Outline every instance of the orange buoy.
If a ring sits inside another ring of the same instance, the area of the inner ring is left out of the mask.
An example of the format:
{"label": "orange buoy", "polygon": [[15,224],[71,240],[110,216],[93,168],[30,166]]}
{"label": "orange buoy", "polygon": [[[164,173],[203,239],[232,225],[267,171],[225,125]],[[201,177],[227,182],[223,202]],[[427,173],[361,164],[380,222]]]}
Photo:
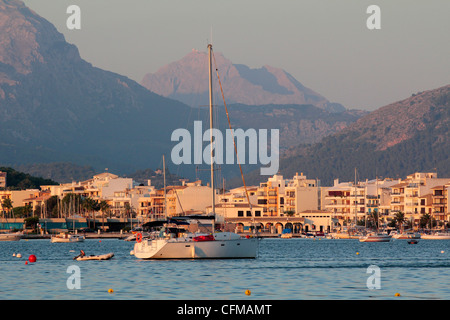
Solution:
{"label": "orange buoy", "polygon": [[142,233],[137,233],[136,236],[136,242],[140,243],[142,240]]}

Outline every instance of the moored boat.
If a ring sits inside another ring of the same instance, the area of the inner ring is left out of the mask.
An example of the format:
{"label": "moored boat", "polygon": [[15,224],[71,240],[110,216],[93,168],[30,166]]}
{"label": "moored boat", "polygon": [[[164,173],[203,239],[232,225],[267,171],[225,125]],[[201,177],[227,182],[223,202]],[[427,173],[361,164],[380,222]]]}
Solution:
{"label": "moored boat", "polygon": [[[212,215],[202,218],[212,219],[212,234],[189,234],[185,232],[162,232],[159,236],[152,239],[143,239],[142,234],[137,236],[133,252],[136,257],[142,259],[216,259],[239,258],[256,258],[259,238],[250,236],[243,237],[236,233],[230,232],[224,232],[216,233],[214,228],[215,216],[214,164],[215,160],[211,151],[211,167]],[[210,129],[213,133],[213,115],[212,62],[212,45],[208,44],[209,68],[209,96],[210,118]],[[246,187],[245,190],[248,202],[251,211],[251,204]],[[213,144],[213,135],[211,133],[210,140],[212,146]],[[165,168],[164,156],[163,158],[163,167]],[[167,218],[167,212],[165,214]]]}
{"label": "moored boat", "polygon": [[258,238],[247,238],[231,232],[222,232],[203,239],[197,238],[203,236],[195,234],[184,237],[167,239],[162,238],[142,240],[141,242],[137,242],[134,247],[134,254],[137,258],[144,259],[214,259],[237,258],[256,258],[256,251],[258,243]]}
{"label": "moored boat", "polygon": [[293,237],[293,235],[291,229],[283,229],[282,234],[281,233],[280,238],[287,239],[289,239]]}
{"label": "moored boat", "polygon": [[78,261],[99,260],[110,260],[113,256],[114,258],[114,253],[106,253],[108,254],[94,255],[85,256],[87,255],[81,255],[77,257],[73,258]]}
{"label": "moored boat", "polygon": [[197,233],[189,233],[178,224],[186,225],[187,221],[200,219],[203,220],[213,219],[213,217],[184,216],[184,217],[171,218],[170,221],[155,221],[153,225],[161,225],[160,233],[152,232],[150,238],[146,239],[138,234],[134,248],[133,253],[137,258],[144,259],[209,259],[244,258],[256,258],[258,240],[256,237],[244,236],[231,232]]}
{"label": "moored boat", "polygon": [[434,232],[436,233],[428,234],[422,234],[421,237],[422,239],[427,240],[450,240],[450,232]]}
{"label": "moored boat", "polygon": [[132,234],[123,239],[125,241],[136,241],[136,239],[139,233],[140,233],[143,238],[149,237],[150,235],[149,233],[143,232],[136,232]]}
{"label": "moored boat", "polygon": [[22,232],[17,232],[13,233],[11,232],[9,233],[0,233],[0,241],[18,241],[22,238],[23,234]]}
{"label": "moored boat", "polygon": [[421,238],[421,234],[417,232],[407,232],[405,233],[400,233],[392,235],[392,238],[395,239],[404,240],[404,239],[408,240],[409,239],[419,239]]}
{"label": "moored boat", "polygon": [[359,240],[361,242],[390,242],[392,237],[392,236],[389,235],[384,233],[373,233],[365,236],[360,237]]}
{"label": "moored boat", "polygon": [[81,242],[85,240],[84,236],[82,236],[74,234],[64,233],[59,233],[61,234],[53,235],[52,234],[51,241],[53,243],[66,243]]}

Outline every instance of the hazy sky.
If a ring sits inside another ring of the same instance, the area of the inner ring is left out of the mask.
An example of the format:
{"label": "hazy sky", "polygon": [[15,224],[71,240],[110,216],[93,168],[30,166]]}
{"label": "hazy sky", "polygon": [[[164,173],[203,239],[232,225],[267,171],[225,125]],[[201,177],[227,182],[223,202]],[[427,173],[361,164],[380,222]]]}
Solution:
{"label": "hazy sky", "polygon": [[[161,66],[180,59],[194,48],[205,52],[212,28],[214,49],[236,64],[244,64],[256,69],[266,64],[284,69],[304,85],[323,95],[332,102],[338,102],[349,108],[373,110],[385,105],[408,97],[413,93],[450,84],[450,0],[218,0],[23,0],[28,6],[55,25],[65,36],[67,41],[77,45],[83,58],[95,66],[125,75],[139,82],[146,73],[157,71]],[[77,4],[81,10],[81,30],[68,30],[66,21],[70,15],[66,13],[67,6]],[[378,5],[381,10],[381,30],[369,30],[365,24],[370,15],[366,11],[370,5]]]}

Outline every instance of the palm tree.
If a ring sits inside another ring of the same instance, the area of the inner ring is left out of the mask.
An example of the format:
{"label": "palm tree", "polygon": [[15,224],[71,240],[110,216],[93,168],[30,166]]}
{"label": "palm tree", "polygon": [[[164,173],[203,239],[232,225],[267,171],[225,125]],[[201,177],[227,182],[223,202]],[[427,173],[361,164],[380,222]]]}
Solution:
{"label": "palm tree", "polygon": [[370,215],[373,220],[375,227],[376,230],[378,230],[379,226],[379,219],[377,210],[374,210]]}
{"label": "palm tree", "polygon": [[99,210],[99,206],[98,202],[93,199],[89,197],[87,197],[83,199],[82,206],[86,211],[86,215],[88,220],[88,227],[90,227],[89,218],[90,220],[90,214],[92,214],[92,217],[94,221],[94,230],[95,228],[95,220],[94,211],[98,211]]}
{"label": "palm tree", "polygon": [[125,210],[126,217],[127,219],[130,215],[131,211],[131,207],[129,202],[125,202],[124,206]]}
{"label": "palm tree", "polygon": [[30,205],[29,203],[25,205],[24,208],[23,212],[25,217],[29,217],[32,212],[33,212],[31,204]]}
{"label": "palm tree", "polygon": [[427,226],[428,224],[430,225],[430,229],[432,229],[433,225],[433,220],[431,215],[427,213],[423,213],[421,217],[419,223],[421,228],[423,228]]}
{"label": "palm tree", "polygon": [[102,213],[102,228],[104,231],[104,215],[105,211],[108,211],[110,207],[110,205],[104,200],[102,200],[99,204],[100,209]]}
{"label": "palm tree", "polygon": [[7,209],[6,210],[8,214],[8,216],[13,208],[12,201],[12,200],[8,198],[2,201],[2,206],[3,210]]}
{"label": "palm tree", "polygon": [[399,211],[400,212],[396,212],[394,216],[395,216],[395,218],[396,224],[398,229],[402,229],[400,230],[403,231],[403,224],[406,220],[405,218],[405,214],[403,212]]}

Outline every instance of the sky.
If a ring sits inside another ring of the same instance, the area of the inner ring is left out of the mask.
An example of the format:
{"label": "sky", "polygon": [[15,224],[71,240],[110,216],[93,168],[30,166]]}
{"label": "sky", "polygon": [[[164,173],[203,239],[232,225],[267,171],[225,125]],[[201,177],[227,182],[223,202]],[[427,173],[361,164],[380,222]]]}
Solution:
{"label": "sky", "polygon": [[[205,51],[212,35],[213,50],[221,53],[235,64],[244,64],[252,68],[259,68],[266,65],[284,69],[305,86],[319,93],[332,102],[338,102],[350,109],[374,110],[385,105],[407,98],[414,93],[450,84],[450,0],[444,0],[214,0],[24,0],[25,4],[41,16],[52,22],[68,41],[78,47],[81,57],[97,67],[124,75],[140,83],[145,73],[153,73],[166,64],[179,60],[193,49]],[[80,7],[81,29],[70,30],[66,23],[71,14],[66,12],[69,5],[76,5]],[[379,21],[381,29],[371,29],[367,28],[367,20],[372,21],[373,12],[366,13],[369,5],[377,5],[380,9]]]}

